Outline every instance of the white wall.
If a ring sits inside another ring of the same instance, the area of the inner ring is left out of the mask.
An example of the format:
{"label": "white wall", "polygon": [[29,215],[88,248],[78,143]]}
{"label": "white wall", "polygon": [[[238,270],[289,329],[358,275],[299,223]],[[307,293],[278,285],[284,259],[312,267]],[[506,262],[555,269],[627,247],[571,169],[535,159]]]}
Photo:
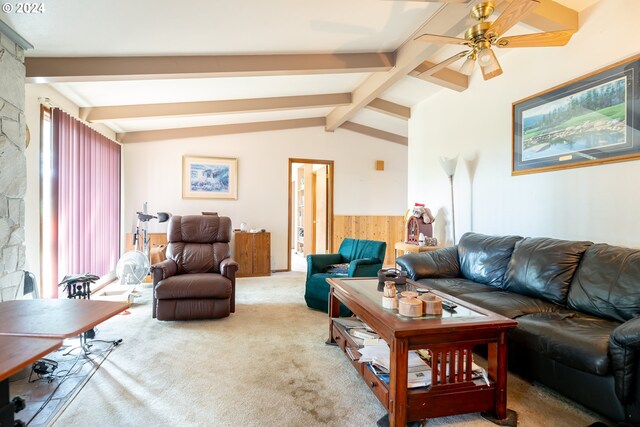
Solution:
{"label": "white wall", "polygon": [[[34,273],[40,284],[40,132],[41,128],[40,121],[40,109],[41,103],[38,98],[49,98],[51,103],[74,117],[79,117],[79,107],[48,85],[42,84],[27,84],[25,88],[25,112],[26,122],[30,132],[30,143],[25,151],[27,164],[27,191],[25,197],[25,239],[27,264],[26,269]],[[101,124],[93,127],[104,135],[115,140],[115,133]]]}
{"label": "white wall", "polygon": [[458,239],[465,232],[470,230],[490,234],[513,234],[587,240],[635,247],[640,246],[640,199],[637,187],[640,180],[640,161],[633,161],[511,177],[511,115],[512,103],[639,53],[637,38],[629,37],[637,32],[640,0],[603,0],[580,14],[580,29],[566,47],[506,49],[497,52],[505,74],[485,82],[479,69],[475,70],[468,90],[461,93],[444,90],[413,108],[409,127],[408,200],[424,199],[438,217],[436,224],[436,237],[451,239],[449,181],[438,163],[438,157],[460,155],[455,181],[456,235]]}
{"label": "white wall", "polygon": [[[407,207],[407,147],[344,130],[328,133],[319,128],[312,128],[242,134],[124,145],[124,174],[125,228],[133,229],[135,212],[141,210],[143,203],[147,200],[149,212],[167,211],[176,214],[198,214],[202,211],[214,211],[231,218],[235,229],[244,221],[251,228],[264,228],[272,233],[271,269],[283,269],[287,268],[288,172],[288,158],[335,160],[334,193],[334,215],[403,215]],[[182,155],[238,158],[238,200],[199,200],[181,199]],[[164,232],[167,225],[151,221],[149,228],[151,232]],[[385,160],[385,171],[375,171],[375,160]]]}

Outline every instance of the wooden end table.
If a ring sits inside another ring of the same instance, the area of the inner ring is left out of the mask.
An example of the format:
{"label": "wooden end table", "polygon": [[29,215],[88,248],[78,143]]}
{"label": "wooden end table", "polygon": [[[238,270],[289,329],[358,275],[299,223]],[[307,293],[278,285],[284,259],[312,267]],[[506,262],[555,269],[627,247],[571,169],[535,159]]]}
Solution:
{"label": "wooden end table", "polygon": [[[330,290],[329,312],[330,318],[330,342],[338,344],[382,404],[389,412],[389,426],[405,426],[405,422],[472,412],[488,412],[493,414],[497,420],[505,420],[507,416],[507,332],[517,325],[515,321],[435,290],[430,290],[433,294],[459,305],[454,311],[443,311],[443,315],[412,318],[401,316],[396,309],[386,309],[382,307],[383,286],[379,286],[377,278],[351,278],[347,279],[329,278]],[[347,332],[332,320],[338,317],[340,301],[390,345],[390,376],[388,386],[369,369],[352,356],[358,347]],[[431,386],[407,389],[408,351],[426,348],[431,356]],[[487,382],[473,379],[471,374],[472,352],[477,345],[487,345],[488,375]],[[425,287],[408,279],[407,289],[412,290]]]}
{"label": "wooden end table", "polygon": [[398,256],[398,251],[402,251],[404,254],[408,252],[413,253],[417,253],[433,251],[443,248],[445,246],[432,246],[422,245],[422,246],[414,244],[403,242],[396,242],[394,246],[394,263]]}

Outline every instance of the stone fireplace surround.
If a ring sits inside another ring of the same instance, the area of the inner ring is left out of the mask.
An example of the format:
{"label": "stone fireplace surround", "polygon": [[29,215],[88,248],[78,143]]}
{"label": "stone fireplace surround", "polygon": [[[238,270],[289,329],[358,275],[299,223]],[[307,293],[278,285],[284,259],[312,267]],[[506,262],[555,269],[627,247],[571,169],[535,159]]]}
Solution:
{"label": "stone fireplace surround", "polygon": [[0,301],[12,300],[21,297],[26,266],[25,255],[25,210],[24,197],[27,185],[25,149],[27,145],[25,115],[25,80],[24,49],[31,47],[28,42],[2,24],[0,30]]}

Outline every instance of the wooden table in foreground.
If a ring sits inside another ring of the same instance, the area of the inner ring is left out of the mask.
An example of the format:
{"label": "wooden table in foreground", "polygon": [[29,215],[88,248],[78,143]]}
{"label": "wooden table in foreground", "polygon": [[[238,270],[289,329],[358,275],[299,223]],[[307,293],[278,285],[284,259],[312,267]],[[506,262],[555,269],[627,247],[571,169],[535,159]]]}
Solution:
{"label": "wooden table in foreground", "polygon": [[101,301],[72,299],[39,299],[35,300],[22,300],[8,301],[0,303],[0,335],[63,338],[70,338],[88,330],[111,317],[127,309],[131,304],[124,302]]}
{"label": "wooden table in foreground", "polygon": [[14,421],[15,405],[10,401],[9,386],[9,377],[18,372],[41,357],[56,349],[62,345],[62,341],[58,339],[44,338],[14,337],[16,336],[0,336],[0,426],[14,426]]}
{"label": "wooden table in foreground", "polygon": [[[455,311],[443,311],[443,316],[424,316],[420,318],[409,318],[398,314],[397,310],[382,308],[382,289],[375,278],[360,278],[344,279],[330,278],[330,300],[329,304],[330,326],[330,341],[338,344],[382,404],[389,412],[389,426],[404,426],[405,422],[472,412],[490,412],[500,421],[507,417],[506,401],[507,397],[507,331],[517,325],[515,321],[434,290],[433,293],[458,305]],[[346,347],[355,347],[351,337],[332,320],[339,316],[340,301],[390,345],[390,380],[388,385],[383,382],[365,366],[350,357]],[[427,349],[431,353],[432,385],[427,387],[407,389],[408,350]],[[486,344],[488,359],[488,383],[471,379],[471,364],[473,347]],[[407,289],[426,287],[408,279]]]}
{"label": "wooden table in foreground", "polygon": [[127,309],[130,304],[122,302],[98,301],[74,299],[38,299],[9,301],[0,303],[0,427],[13,427],[15,407],[10,399],[9,388],[9,377],[41,357],[49,353],[62,345],[62,339],[75,336],[90,329],[107,319]]}

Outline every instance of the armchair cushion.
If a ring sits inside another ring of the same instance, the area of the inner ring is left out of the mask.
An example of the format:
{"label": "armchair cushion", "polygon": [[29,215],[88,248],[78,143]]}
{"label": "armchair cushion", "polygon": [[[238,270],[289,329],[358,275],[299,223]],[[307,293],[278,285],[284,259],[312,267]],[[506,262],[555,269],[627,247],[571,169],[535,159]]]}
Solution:
{"label": "armchair cushion", "polygon": [[195,274],[186,274],[170,277],[161,281],[156,285],[155,290],[156,298],[161,300],[170,299],[218,298],[222,299],[231,297],[232,286],[231,281],[225,277],[214,273],[199,273]]}

